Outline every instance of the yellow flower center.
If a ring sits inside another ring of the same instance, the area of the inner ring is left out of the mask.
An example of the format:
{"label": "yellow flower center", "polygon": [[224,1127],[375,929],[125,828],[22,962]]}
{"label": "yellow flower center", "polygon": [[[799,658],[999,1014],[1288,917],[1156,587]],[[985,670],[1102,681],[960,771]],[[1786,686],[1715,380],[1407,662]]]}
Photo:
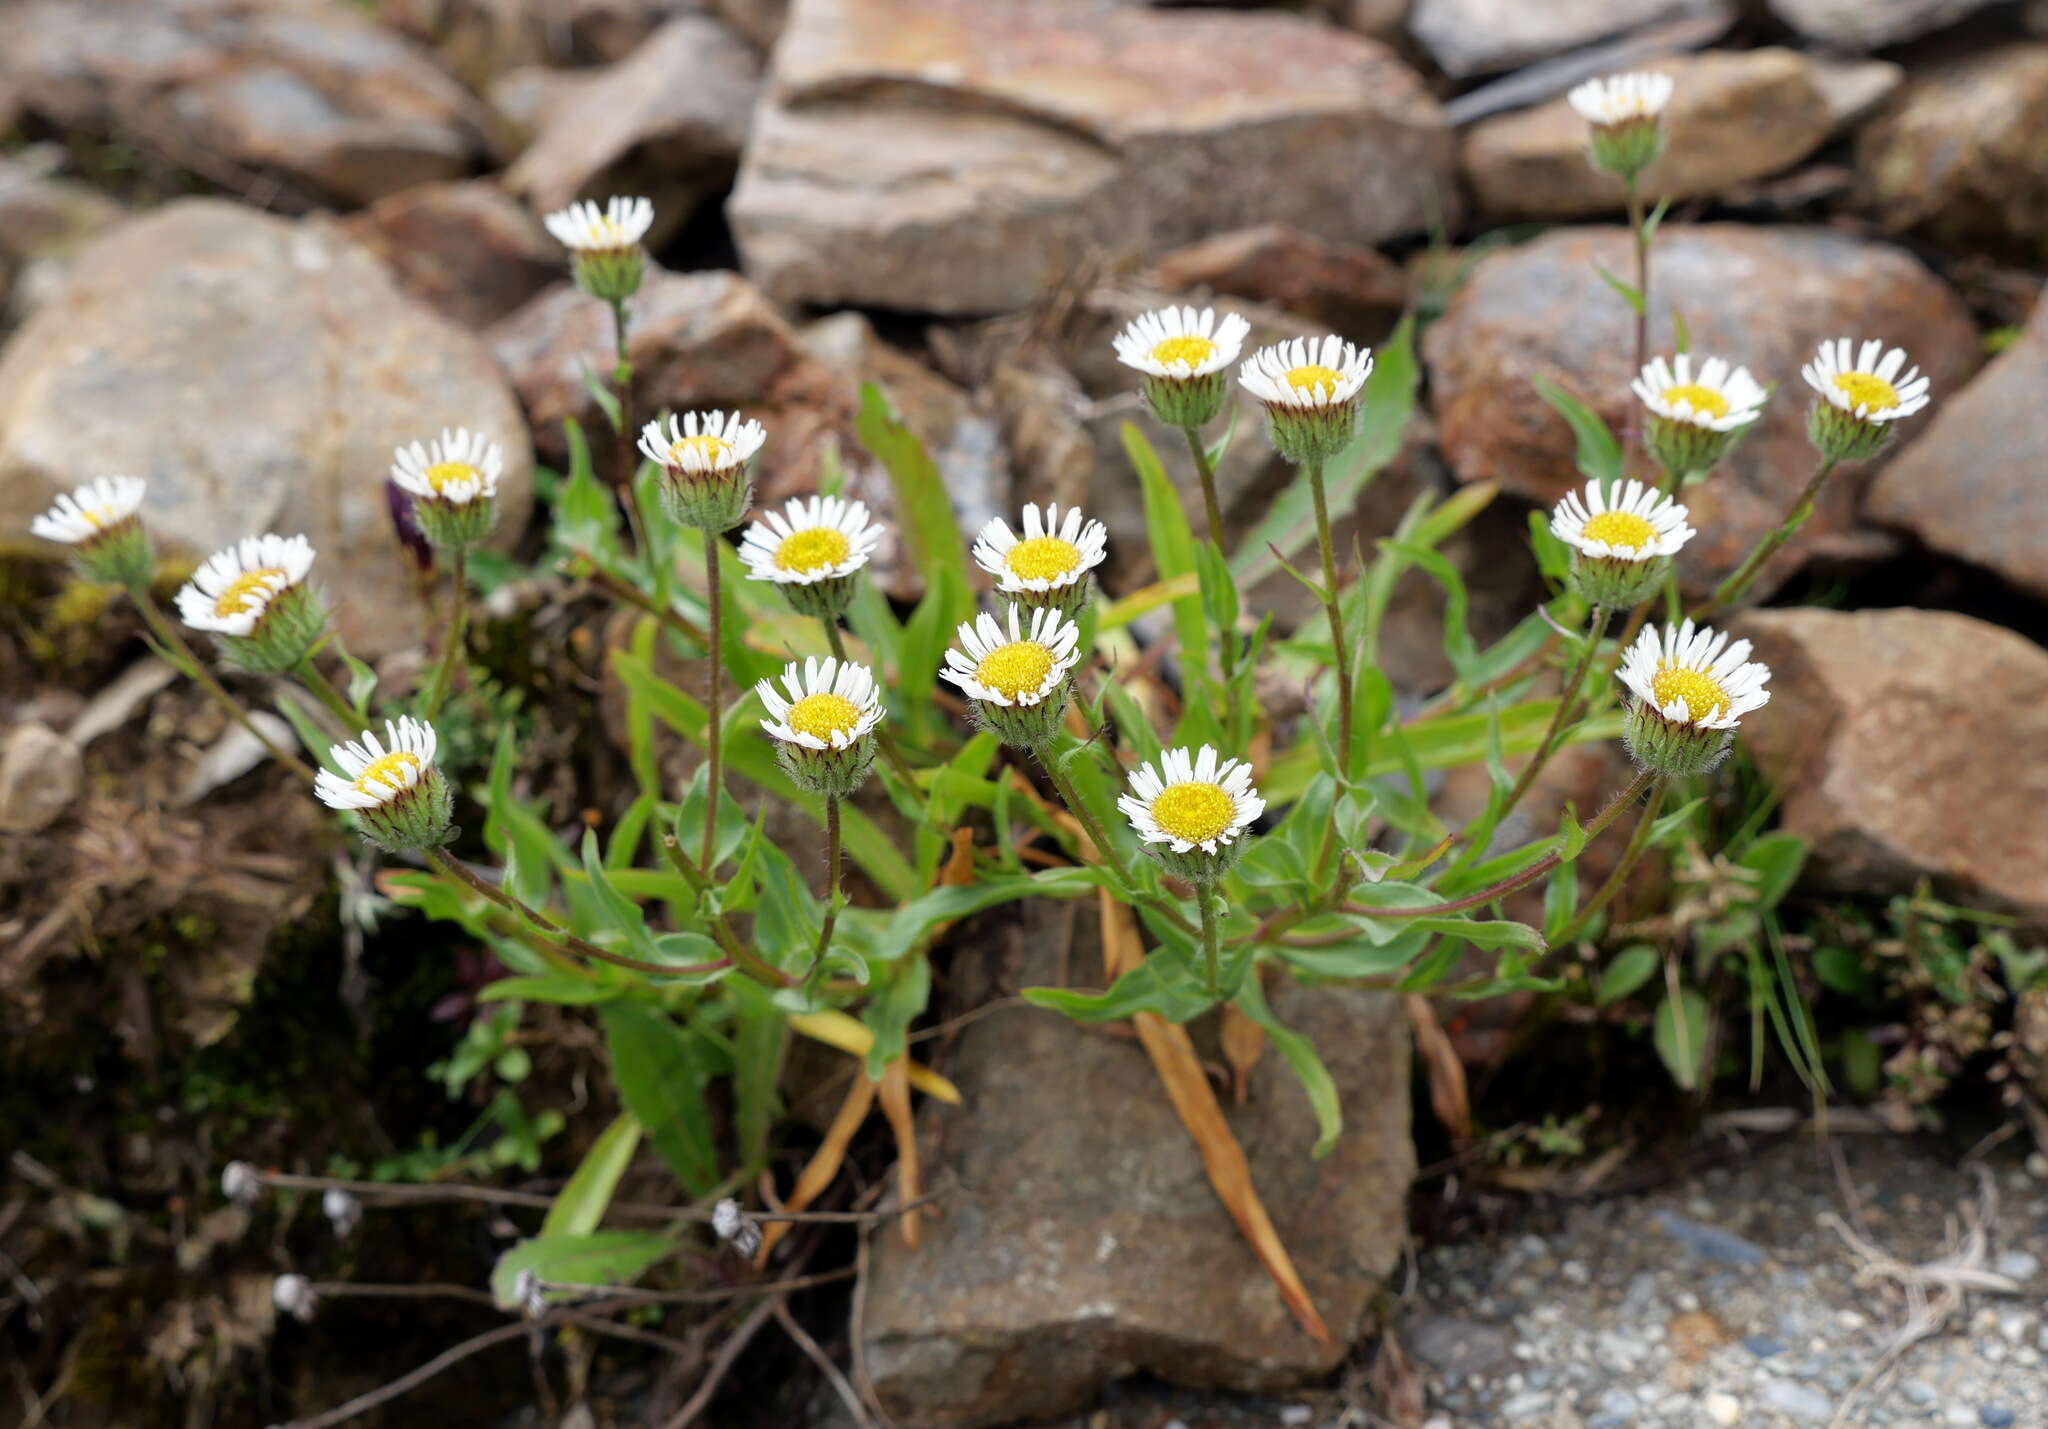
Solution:
{"label": "yellow flower center", "polygon": [[1311,364],[1293,368],[1286,373],[1285,380],[1296,391],[1314,389],[1331,396],[1343,380],[1342,375],[1334,369],[1321,364]]}
{"label": "yellow flower center", "polygon": [[1039,642],[1026,640],[1008,643],[993,650],[980,661],[975,678],[983,686],[1013,700],[1020,698],[1023,693],[1040,691],[1055,665],[1051,649]]}
{"label": "yellow flower center", "polygon": [[828,526],[798,531],[784,539],[776,550],[774,561],[778,569],[806,574],[828,569],[845,560],[850,554],[850,542],[842,531]]}
{"label": "yellow flower center", "polygon": [[1651,523],[1639,515],[1613,510],[1606,510],[1593,515],[1583,528],[1584,539],[1605,543],[1611,547],[1638,551],[1653,542],[1656,533]]}
{"label": "yellow flower center", "polygon": [[590,225],[587,237],[593,246],[608,248],[624,248],[625,240],[621,228],[607,216],[593,221]]}
{"label": "yellow flower center", "polygon": [[830,743],[833,736],[853,729],[860,721],[861,711],[853,701],[834,693],[820,692],[803,697],[792,704],[783,720],[792,729]]}
{"label": "yellow flower center", "polygon": [[418,771],[424,768],[419,756],[409,751],[393,751],[372,761],[353,781],[354,791],[376,797],[381,797],[405,786],[404,770],[408,768]]}
{"label": "yellow flower center", "polygon": [[1718,715],[1729,708],[1729,696],[1717,681],[1702,671],[1676,666],[1664,666],[1657,671],[1651,682],[1652,692],[1660,709],[1665,708],[1682,699],[1685,703],[1689,719],[1695,722]]}
{"label": "yellow flower center", "polygon": [[1009,550],[1005,559],[1011,573],[1023,579],[1052,580],[1075,571],[1081,564],[1081,554],[1073,544],[1059,537],[1041,536],[1020,541]]}
{"label": "yellow flower center", "polygon": [[459,484],[479,480],[480,474],[476,468],[466,463],[448,461],[429,465],[424,474],[426,482],[435,493],[443,493],[452,484]]}
{"label": "yellow flower center", "polygon": [[216,599],[215,612],[218,617],[243,613],[260,604],[267,603],[269,594],[268,583],[273,577],[285,577],[288,573],[279,567],[265,567],[248,571],[235,578]]}
{"label": "yellow flower center", "polygon": [[1218,785],[1210,782],[1187,782],[1167,787],[1153,800],[1150,811],[1154,820],[1163,831],[1185,842],[1198,844],[1214,839],[1232,825],[1236,812],[1236,801]]}
{"label": "yellow flower center", "polygon": [[101,507],[96,508],[81,508],[80,515],[93,529],[102,529],[114,518],[111,508]]}
{"label": "yellow flower center", "polygon": [[1216,344],[1206,337],[1187,335],[1166,339],[1155,345],[1150,354],[1154,361],[1163,365],[1185,364],[1191,367],[1199,365],[1214,356],[1218,349]]}
{"label": "yellow flower center", "polygon": [[1834,385],[1848,397],[1852,407],[1861,407],[1872,412],[1881,412],[1897,407],[1900,401],[1897,389],[1889,382],[1873,374],[1858,372],[1838,373],[1833,379]]}
{"label": "yellow flower center", "polygon": [[705,434],[680,439],[672,444],[668,454],[670,466],[680,467],[685,464],[687,454],[694,453],[711,467],[719,467],[726,464],[733,450],[732,445],[721,438]]}
{"label": "yellow flower center", "polygon": [[1667,388],[1662,395],[1665,402],[1673,404],[1681,402],[1687,403],[1694,412],[1707,414],[1719,419],[1728,416],[1731,409],[1729,402],[1720,392],[1698,383],[1688,383]]}

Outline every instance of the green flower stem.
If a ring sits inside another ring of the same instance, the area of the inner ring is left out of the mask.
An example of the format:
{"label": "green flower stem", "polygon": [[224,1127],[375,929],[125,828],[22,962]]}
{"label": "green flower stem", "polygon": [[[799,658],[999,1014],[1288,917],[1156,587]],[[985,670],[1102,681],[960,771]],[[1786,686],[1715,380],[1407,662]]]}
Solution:
{"label": "green flower stem", "polygon": [[706,741],[708,780],[705,820],[698,863],[707,871],[713,869],[716,824],[722,784],[721,753],[723,702],[722,598],[719,557],[720,534],[707,526],[703,532],[708,602],[709,706]]}
{"label": "green flower stem", "polygon": [[1035,752],[1063,801],[1083,826],[1100,859],[1112,869],[1124,885],[1131,886],[1133,881],[1117,847],[1113,844],[1060,767],[1050,741]]}
{"label": "green flower stem", "polygon": [[1339,699],[1338,773],[1348,781],[1352,756],[1353,700],[1351,657],[1344,629],[1334,543],[1323,473],[1324,461],[1319,456],[1306,464],[1314,505],[1325,594],[1325,604],[1334,650]]}
{"label": "green flower stem", "polygon": [[[1568,945],[1576,940],[1586,925],[1613,900],[1647,847],[1649,834],[1658,816],[1669,786],[1667,781],[1659,780],[1640,816],[1619,862],[1593,898],[1555,941],[1558,946]],[[1646,770],[1639,778],[1638,785],[1653,776]]]}
{"label": "green flower stem", "polygon": [[1741,597],[1764,564],[1813,515],[1813,504],[1824,483],[1838,464],[1838,458],[1824,457],[1785,519],[1777,528],[1761,539],[1740,567],[1719,586],[1709,600],[1689,613],[1691,619],[1697,621],[1732,604]]}
{"label": "green flower stem", "polygon": [[1205,990],[1211,998],[1221,998],[1221,967],[1218,922],[1214,906],[1214,890],[1204,884],[1195,889],[1200,915],[1204,953]]}
{"label": "green flower stem", "polygon": [[1504,822],[1528,792],[1553,754],[1599,646],[1608,611],[1595,604],[1590,612],[1585,650],[1568,677],[1560,693],[1552,719],[1541,740],[1507,795],[1498,816],[1498,822]]}
{"label": "green flower stem", "polygon": [[309,784],[314,781],[314,771],[309,765],[279,745],[253,722],[249,715],[211,673],[151,596],[146,585],[139,584],[129,589],[130,597],[160,643],[175,654],[174,664],[181,662],[181,672],[200,686],[233,721],[253,736],[270,756]]}
{"label": "green flower stem", "polygon": [[[1646,231],[1646,222],[1637,174],[1632,172],[1625,175],[1627,215],[1633,239],[1635,262],[1635,283],[1639,304],[1634,311],[1633,362],[1628,379],[1633,382],[1648,360],[1648,338],[1650,306],[1650,236]],[[1642,404],[1631,399],[1624,449],[1640,444],[1644,419]]]}
{"label": "green flower stem", "polygon": [[633,371],[628,356],[629,312],[624,297],[609,301],[613,321],[614,351],[612,383],[619,406],[619,417],[616,444],[617,485],[621,507],[634,540],[635,549],[644,552],[646,544],[634,481],[638,473],[637,438],[633,409]]}
{"label": "green flower stem", "polygon": [[[1458,899],[1436,905],[1408,908],[1382,908],[1348,903],[1342,906],[1346,913],[1384,919],[1446,916],[1488,905],[1546,876],[1564,861],[1562,853],[1554,850],[1530,866],[1498,884]],[[1613,798],[1585,829],[1587,843],[1599,836],[1628,808],[1635,802],[1657,777],[1646,769]],[[1637,827],[1642,828],[1653,818],[1656,804],[1661,801],[1663,785],[1659,784],[1658,791],[1652,798],[1651,810]],[[1355,936],[1347,932],[1331,940],[1340,941]]]}
{"label": "green flower stem", "polygon": [[[430,867],[438,873],[455,878],[500,907],[525,920],[544,941],[552,943],[557,950],[639,972],[668,977],[714,971],[728,965],[730,958],[694,965],[668,965],[647,962],[611,952],[570,933],[545,913],[536,909],[480,876],[459,859],[449,857],[437,850],[427,850],[424,855]],[[577,968],[578,973],[589,977],[587,970]]]}
{"label": "green flower stem", "polygon": [[636,587],[598,566],[594,557],[579,551],[575,556],[586,565],[581,577],[606,593],[655,617],[674,631],[698,645],[708,649],[710,642],[705,631],[673,609],[664,607]]}
{"label": "green flower stem", "polygon": [[1209,538],[1221,551],[1225,530],[1216,487],[1216,478],[1213,466],[1197,429],[1193,427],[1182,427],[1182,431],[1196,467],[1204,498]]}
{"label": "green flower stem", "polygon": [[806,980],[820,967],[829,949],[843,896],[841,865],[841,832],[840,799],[828,797],[825,802],[827,843],[828,899],[817,945]]}
{"label": "green flower stem", "polygon": [[293,672],[308,691],[341,721],[344,730],[352,735],[357,731],[363,719],[333,685],[318,669],[313,656],[309,655],[300,662]]}
{"label": "green flower stem", "polygon": [[466,549],[458,546],[450,550],[451,613],[446,643],[423,702],[421,717],[430,722],[438,716],[450,689],[455,668],[462,661],[468,621]]}
{"label": "green flower stem", "polygon": [[[797,980],[766,963],[744,945],[732,928],[725,914],[720,912],[708,920],[715,940],[735,967],[758,982],[772,989],[793,986]],[[664,853],[700,897],[712,892],[710,878],[687,854],[678,838],[671,834],[663,837]]]}

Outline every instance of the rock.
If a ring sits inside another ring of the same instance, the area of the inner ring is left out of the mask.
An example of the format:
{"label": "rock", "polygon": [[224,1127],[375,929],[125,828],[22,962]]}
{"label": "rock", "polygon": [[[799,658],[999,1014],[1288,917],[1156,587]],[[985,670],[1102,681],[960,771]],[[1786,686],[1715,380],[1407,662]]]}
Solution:
{"label": "rock", "polygon": [[2048,415],[2039,402],[2048,386],[2048,302],[2040,302],[2019,338],[1958,393],[1932,407],[1929,421],[1876,477],[1869,490],[1865,509],[1874,519],[1905,528],[1933,549],[1991,569],[2025,591],[2048,598],[2048,492],[2039,475],[2048,468]]}
{"label": "rock", "polygon": [[1514,1340],[1498,1326],[1446,1314],[1425,1314],[1401,1327],[1401,1342],[1416,1359],[1443,1375],[1473,1376],[1499,1373],[1514,1365]]}
{"label": "rock", "polygon": [[1905,67],[1889,61],[1869,59],[1848,59],[1819,55],[1807,57],[1812,78],[1829,110],[1831,137],[1840,137],[1881,108],[1905,83]]}
{"label": "rock", "polygon": [[1334,241],[1368,243],[1427,227],[1452,194],[1450,132],[1419,78],[1374,41],[1299,17],[1269,12],[1169,12],[1044,3],[991,7],[974,0],[798,0],[775,54],[774,73],[727,212],[749,273],[778,300],[954,313],[1007,312],[1037,301],[1096,250],[1148,255],[1241,225],[1247,213]]}
{"label": "rock", "polygon": [[355,653],[369,658],[410,642],[417,625],[409,585],[385,509],[384,478],[394,447],[454,425],[480,429],[506,446],[499,536],[515,540],[531,507],[530,456],[517,405],[487,353],[476,341],[406,296],[372,255],[320,219],[294,223],[222,200],[176,201],[109,230],[79,255],[70,284],[22,326],[0,357],[0,527],[19,529],[59,491],[96,472],[129,472],[151,483],[145,515],[159,541],[200,557],[241,536],[266,529],[306,533],[319,554],[315,572],[335,600],[339,624]]}
{"label": "rock", "polygon": [[1787,25],[1805,37],[1837,50],[1867,52],[1899,43],[1953,23],[1987,7],[1993,0],[1853,0],[1769,0],[1770,9]]}
{"label": "rock", "polygon": [[1409,17],[1410,0],[1349,0],[1348,6],[1343,10],[1345,21],[1350,27],[1384,43],[1394,43],[1405,34]]}
{"label": "rock", "polygon": [[[1805,434],[1805,389],[1797,373],[1823,339],[1849,334],[1903,344],[1931,378],[1937,403],[1956,390],[1978,361],[1979,344],[1965,309],[1953,293],[1907,252],[1821,228],[1664,225],[1653,255],[1651,353],[1672,349],[1672,307],[1684,311],[1694,350],[1747,364],[1762,383],[1779,385],[1755,433],[1739,443],[1710,480],[1685,492],[1698,536],[1679,554],[1679,572],[1689,591],[1702,592],[1739,562],[1759,537],[1777,526],[1816,464]],[[1592,405],[1617,432],[1628,418],[1633,314],[1604,284],[1597,267],[1625,276],[1633,272],[1632,241],[1622,228],[1567,228],[1483,259],[1423,342],[1444,453],[1459,479],[1496,481],[1532,501],[1549,504],[1579,482],[1569,427],[1539,396],[1532,379],[1543,377]],[[1865,548],[1853,526],[1857,482],[1851,475],[1824,488],[1815,519],[1768,566],[1751,594],[1761,599],[1812,553],[1857,554]]]}
{"label": "rock", "polygon": [[1320,324],[1355,341],[1373,343],[1385,334],[1407,306],[1411,295],[1405,270],[1372,249],[1326,242],[1280,224],[1268,224],[1206,239],[1163,255],[1154,266],[1150,281],[1164,290],[1185,293],[1192,288],[1273,306]]}
{"label": "rock", "polygon": [[38,723],[26,723],[15,726],[0,743],[0,833],[19,835],[39,833],[56,821],[78,797],[84,780],[80,751],[69,739]]}
{"label": "rock", "polygon": [[787,21],[791,0],[711,0],[712,8],[726,20],[737,27],[761,49],[766,50],[774,45]]}
{"label": "rock", "polygon": [[41,152],[0,158],[0,260],[19,263],[69,255],[88,239],[120,218],[125,211],[119,202],[85,183],[51,175],[62,156],[40,145]]}
{"label": "rock", "polygon": [[488,180],[421,186],[387,198],[341,222],[343,230],[380,256],[407,290],[453,322],[476,330],[497,321],[561,278],[566,269],[563,250],[528,209]]}
{"label": "rock", "polygon": [[[1641,68],[1671,75],[1677,85],[1667,113],[1669,144],[1665,155],[1644,175],[1645,192],[1677,201],[1709,197],[1793,166],[1821,145],[1834,127],[1834,116],[1807,57],[1781,47],[1741,51],[1714,51],[1651,62]],[[1561,96],[1544,105],[1483,120],[1466,132],[1462,152],[1466,175],[1482,210],[1500,220],[1567,218],[1622,210],[1625,194],[1623,182],[1587,162],[1587,124]]]}
{"label": "rock", "polygon": [[175,165],[196,169],[213,182],[245,182],[258,175],[275,175],[315,195],[359,204],[419,183],[458,178],[480,157],[480,112],[468,95],[415,48],[350,5],[324,0],[293,4],[262,0],[30,0],[0,10],[0,89],[14,88],[23,107],[58,128],[125,135]]}
{"label": "rock", "polygon": [[2038,138],[2048,125],[2048,43],[2011,43],[1916,70],[1897,104],[1863,130],[1857,149],[1857,169],[1868,200],[1881,220],[1896,229],[1915,229],[1944,244],[1985,246],[2031,255],[2048,237],[2048,172],[2038,162]]}
{"label": "rock", "polygon": [[[975,1191],[948,1200],[942,1216],[925,1223],[923,1249],[909,1252],[894,1235],[875,1237],[864,1319],[864,1359],[883,1405],[905,1425],[984,1426],[1078,1409],[1107,1381],[1136,1371],[1191,1385],[1276,1391],[1322,1375],[1343,1359],[1401,1252],[1414,1154],[1409,1137],[1408,1034],[1397,998],[1348,988],[1310,990],[1282,980],[1269,993],[1275,1016],[1316,1043],[1342,1095],[1346,1131],[1328,1157],[1313,1160],[1314,1118],[1286,1063],[1269,1049],[1251,1075],[1248,1105],[1224,1108],[1267,1208],[1334,1340],[1321,1347],[1298,1328],[1208,1183],[1199,1155],[1138,1046],[1048,1012],[1022,1009],[974,1023],[961,1035],[950,1073],[966,1099],[961,1110],[927,1108],[925,1132],[943,1136],[933,1184],[954,1176]],[[1055,980],[1070,927],[1083,934],[1095,924],[1092,906],[1071,914],[1046,906],[989,952],[1005,960],[1013,988]],[[1076,980],[1094,980],[1102,963],[1081,935],[1067,955]]]}
{"label": "rock", "polygon": [[1547,0],[1537,5],[1518,0],[1414,0],[1409,28],[1442,70],[1456,78],[1517,68],[1646,24],[1676,18],[1703,7],[1694,0]]}
{"label": "rock", "polygon": [[2010,907],[2031,920],[2048,920],[2048,843],[2025,833],[2040,828],[2040,810],[2048,804],[2048,653],[2016,633],[1960,614],[1902,609],[1844,612],[1790,609],[1752,612],[1735,624],[1772,670],[1772,702],[1744,721],[1744,733],[1760,767],[1783,788],[1782,826],[1810,841],[1809,874],[1828,886],[1868,893],[1906,891],[1919,879],[1930,878],[1966,899]]}
{"label": "rock", "polygon": [[859,313],[843,312],[809,323],[798,335],[808,353],[840,375],[855,390],[871,382],[880,388],[893,408],[939,467],[963,531],[974,531],[997,515],[1011,515],[1010,472],[999,423],[992,414],[981,410],[969,394],[910,355],[881,341],[870,322]]}
{"label": "rock", "polygon": [[1759,1381],[1758,1399],[1765,1407],[1801,1423],[1826,1425],[1833,1415],[1834,1405],[1828,1396],[1812,1386],[1764,1375]]}
{"label": "rock", "polygon": [[1707,1260],[1729,1264],[1758,1264],[1766,1259],[1765,1252],[1749,1240],[1725,1229],[1693,1221],[1672,1211],[1656,1212],[1652,1219],[1659,1229],[1695,1254]]}
{"label": "rock", "polygon": [[548,104],[535,136],[504,176],[507,187],[545,213],[580,197],[600,198],[620,192],[646,195],[656,202],[657,222],[650,244],[679,227],[702,200],[725,187],[736,167],[759,85],[759,61],[754,51],[732,28],[709,16],[691,15],[669,20],[626,59],[607,69],[574,75],[572,85]]}
{"label": "rock", "polygon": [[383,23],[432,48],[444,66],[478,90],[509,70],[528,65],[590,65],[614,62],[626,57],[665,20],[702,9],[701,0],[381,0],[377,12]]}

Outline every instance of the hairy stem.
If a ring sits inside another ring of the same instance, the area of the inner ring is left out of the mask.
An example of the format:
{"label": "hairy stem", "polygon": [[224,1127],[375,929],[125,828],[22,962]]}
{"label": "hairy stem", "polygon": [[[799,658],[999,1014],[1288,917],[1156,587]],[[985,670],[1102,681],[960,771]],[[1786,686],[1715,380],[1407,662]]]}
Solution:
{"label": "hairy stem", "polygon": [[698,863],[708,872],[713,869],[716,823],[722,786],[721,753],[723,698],[722,599],[719,557],[720,534],[707,527],[703,531],[708,601],[709,713],[706,744],[708,779],[705,820]]}
{"label": "hairy stem", "polygon": [[430,722],[438,715],[451,688],[454,671],[463,658],[468,618],[466,549],[458,546],[452,549],[450,557],[451,613],[446,644],[422,705],[422,718]]}
{"label": "hairy stem", "polygon": [[1200,914],[1204,954],[1205,989],[1212,998],[1221,997],[1221,967],[1218,922],[1214,906],[1214,892],[1208,886],[1196,886],[1196,897]]}
{"label": "hairy stem", "polygon": [[841,866],[841,827],[840,802],[838,798],[828,797],[825,802],[827,844],[828,902],[807,978],[819,968],[829,949],[843,894]]}
{"label": "hairy stem", "polygon": [[1521,771],[1506,798],[1497,817],[1503,823],[1531,788],[1551,757],[1568,722],[1579,691],[1597,652],[1608,611],[1596,604],[1590,611],[1586,646],[1560,693],[1554,714],[1537,748]]}
{"label": "hairy stem", "polygon": [[1100,860],[1109,866],[1126,886],[1131,883],[1130,875],[1118,849],[1110,840],[1061,768],[1050,743],[1035,752],[1065,804],[1082,825]]}
{"label": "hairy stem", "polygon": [[636,587],[597,566],[594,557],[581,556],[589,568],[583,574],[583,578],[612,596],[655,617],[672,630],[699,645],[709,647],[709,641],[705,631],[679,613],[658,603]]}
{"label": "hairy stem", "polygon": [[[1629,375],[1631,381],[1641,372],[1648,359],[1649,318],[1651,310],[1650,277],[1650,236],[1647,232],[1642,196],[1637,176],[1632,173],[1626,177],[1627,214],[1634,245],[1635,267],[1635,284],[1640,304],[1634,315],[1633,342],[1633,361]],[[1630,401],[1624,451],[1640,443],[1644,418],[1641,402]]]}
{"label": "hairy stem", "polygon": [[176,654],[183,663],[182,672],[197,683],[233,721],[257,739],[269,756],[309,783],[314,780],[314,771],[309,765],[280,746],[252,721],[249,715],[211,673],[151,596],[146,586],[138,585],[130,590],[130,595],[146,622],[162,644]]}
{"label": "hairy stem", "polygon": [[313,658],[309,654],[293,672],[309,692],[340,720],[345,731],[352,734],[359,727],[362,718],[327,678],[319,670]]}
{"label": "hairy stem", "polygon": [[1194,462],[1203,492],[1209,539],[1221,550],[1225,531],[1216,485],[1215,471],[1206,448],[1197,430],[1192,427],[1183,427],[1182,431]]}
{"label": "hairy stem", "polygon": [[535,931],[561,951],[636,971],[661,976],[675,976],[715,971],[729,964],[729,957],[694,965],[669,965],[646,962],[601,948],[565,930],[556,921],[478,874],[460,859],[450,857],[437,850],[429,850],[424,857],[435,871],[455,878],[500,907],[527,921]]}
{"label": "hairy stem", "polygon": [[1715,591],[1709,600],[1688,614],[1695,622],[1731,605],[1741,597],[1765,563],[1812,515],[1814,502],[1820,490],[1838,463],[1835,457],[1826,457],[1820,463],[1781,524],[1761,539],[1741,565]]}
{"label": "hairy stem", "polygon": [[[732,928],[725,914],[721,912],[708,919],[714,939],[736,968],[769,988],[793,986],[795,979],[766,963],[743,944]],[[707,874],[688,855],[678,838],[671,834],[663,838],[664,853],[700,897],[711,892],[711,883]]]}
{"label": "hairy stem", "polygon": [[1335,655],[1335,673],[1338,685],[1339,705],[1338,772],[1347,780],[1351,772],[1353,721],[1353,695],[1350,652],[1344,629],[1333,535],[1324,480],[1323,459],[1315,458],[1306,464],[1314,504],[1325,595],[1325,604]]}
{"label": "hairy stem", "polygon": [[1620,860],[1592,899],[1578,914],[1556,941],[1558,945],[1567,945],[1576,940],[1588,923],[1609,905],[1620,890],[1647,847],[1649,834],[1658,816],[1669,784],[1660,780],[1638,820]]}

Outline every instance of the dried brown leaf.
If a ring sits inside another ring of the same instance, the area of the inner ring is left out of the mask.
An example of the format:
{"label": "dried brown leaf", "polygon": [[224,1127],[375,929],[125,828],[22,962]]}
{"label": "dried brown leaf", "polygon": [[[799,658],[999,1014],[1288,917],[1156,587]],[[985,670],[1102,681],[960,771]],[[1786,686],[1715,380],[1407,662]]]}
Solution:
{"label": "dried brown leaf", "polygon": [[1403,1003],[1427,1076],[1433,1113],[1458,1144],[1471,1140],[1471,1120],[1469,1094],[1464,1066],[1427,997],[1410,993]]}
{"label": "dried brown leaf", "polygon": [[[784,1207],[788,1212],[798,1212],[807,1208],[835,1179],[853,1137],[867,1117],[875,1099],[876,1087],[861,1070],[856,1069],[846,1097],[819,1147],[800,1174]],[[763,1227],[762,1243],[755,1257],[756,1268],[765,1266],[774,1246],[788,1233],[790,1222],[772,1222]]]}
{"label": "dried brown leaf", "polygon": [[[921,1197],[921,1177],[915,1125],[911,1110],[906,1061],[899,1058],[887,1064],[879,1088],[881,1107],[891,1127],[897,1150],[898,1197],[902,1206],[911,1207]],[[898,1226],[904,1243],[913,1250],[921,1243],[921,1211],[909,1208],[899,1217]]]}

